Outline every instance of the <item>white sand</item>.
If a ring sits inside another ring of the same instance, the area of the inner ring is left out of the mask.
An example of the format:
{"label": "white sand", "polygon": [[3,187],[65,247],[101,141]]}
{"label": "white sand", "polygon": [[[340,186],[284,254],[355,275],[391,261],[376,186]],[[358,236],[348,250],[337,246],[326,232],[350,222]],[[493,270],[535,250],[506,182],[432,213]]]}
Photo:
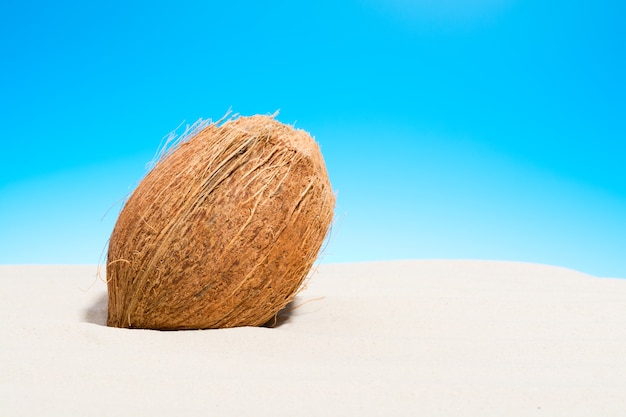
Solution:
{"label": "white sand", "polygon": [[107,328],[103,325],[106,318],[106,284],[95,279],[95,266],[0,266],[0,312],[2,317],[0,359],[0,415],[5,416],[407,416],[425,415],[432,416],[623,416],[626,411],[626,280],[596,278],[560,268],[516,263],[448,261],[411,261],[321,266],[306,289],[295,302],[301,305],[277,328],[242,328],[222,330],[167,332]]}

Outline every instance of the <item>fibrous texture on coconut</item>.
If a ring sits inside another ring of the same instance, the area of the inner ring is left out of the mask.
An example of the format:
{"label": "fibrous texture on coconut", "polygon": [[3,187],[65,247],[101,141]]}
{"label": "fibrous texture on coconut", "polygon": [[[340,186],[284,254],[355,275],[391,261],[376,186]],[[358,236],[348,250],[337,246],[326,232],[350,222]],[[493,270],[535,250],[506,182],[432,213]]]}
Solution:
{"label": "fibrous texture on coconut", "polygon": [[145,177],[124,205],[111,236],[107,256],[108,326],[163,329],[197,329],[264,325],[294,298],[316,259],[332,221],[335,199],[319,147],[308,133],[281,123],[269,116],[252,116],[228,120],[222,124],[210,124],[177,145],[165,155]]}

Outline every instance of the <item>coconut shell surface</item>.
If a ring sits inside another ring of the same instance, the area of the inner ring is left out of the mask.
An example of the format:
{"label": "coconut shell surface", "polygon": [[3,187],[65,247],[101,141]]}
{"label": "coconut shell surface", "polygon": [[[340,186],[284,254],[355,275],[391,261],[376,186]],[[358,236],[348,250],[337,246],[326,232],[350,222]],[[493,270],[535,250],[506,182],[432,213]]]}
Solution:
{"label": "coconut shell surface", "polygon": [[110,239],[106,268],[108,291],[108,325],[115,327],[160,329],[198,329],[264,325],[294,298],[315,261],[333,218],[335,200],[320,149],[310,135],[267,116],[251,116],[227,121],[221,125],[211,124],[189,139],[180,143],[157,163],[138,186],[122,209]]}

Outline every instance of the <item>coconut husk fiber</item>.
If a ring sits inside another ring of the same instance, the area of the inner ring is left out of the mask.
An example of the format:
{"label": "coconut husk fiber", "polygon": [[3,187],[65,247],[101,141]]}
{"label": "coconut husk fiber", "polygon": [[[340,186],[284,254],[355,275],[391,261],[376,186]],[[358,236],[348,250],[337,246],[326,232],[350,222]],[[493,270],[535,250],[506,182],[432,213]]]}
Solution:
{"label": "coconut husk fiber", "polygon": [[278,122],[272,116],[257,116],[230,119],[223,123],[211,123],[178,143],[163,156],[141,182],[123,207],[111,236],[107,256],[108,326],[170,330],[181,329],[200,329],[264,325],[294,298],[316,259],[332,221],[335,199],[319,147],[308,133]]}

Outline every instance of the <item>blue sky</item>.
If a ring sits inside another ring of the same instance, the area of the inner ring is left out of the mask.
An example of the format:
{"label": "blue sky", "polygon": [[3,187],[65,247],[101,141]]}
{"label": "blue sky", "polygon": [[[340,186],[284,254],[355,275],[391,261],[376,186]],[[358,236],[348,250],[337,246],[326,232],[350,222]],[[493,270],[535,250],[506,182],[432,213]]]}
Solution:
{"label": "blue sky", "polygon": [[309,131],[320,143],[338,199],[335,225],[322,262],[338,262],[395,259],[499,259],[554,264],[601,276],[626,277],[626,24],[626,7],[619,1],[427,0],[325,0],[313,2],[79,1],[38,2],[4,1],[0,6],[0,126],[3,138],[0,154],[0,263],[98,263],[125,195],[136,186],[164,136],[181,124],[204,118],[220,119],[229,109],[244,115],[280,111],[278,119]]}

